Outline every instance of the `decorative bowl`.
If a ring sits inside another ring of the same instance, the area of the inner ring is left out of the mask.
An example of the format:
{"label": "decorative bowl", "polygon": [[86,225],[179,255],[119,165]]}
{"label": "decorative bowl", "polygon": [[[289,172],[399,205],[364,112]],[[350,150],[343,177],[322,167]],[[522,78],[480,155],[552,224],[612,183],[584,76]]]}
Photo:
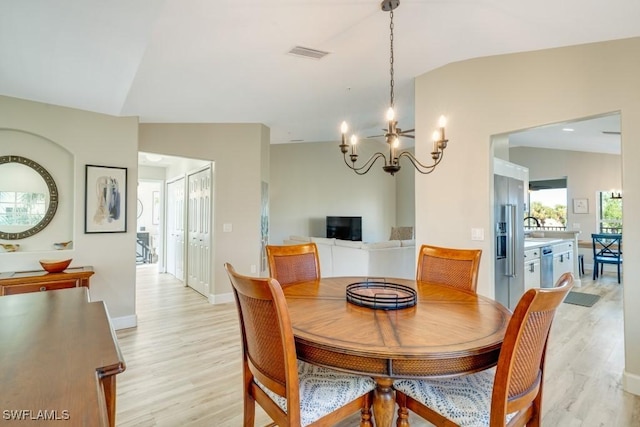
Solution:
{"label": "decorative bowl", "polygon": [[39,261],[44,270],[50,273],[56,273],[64,271],[71,263],[72,259],[60,260],[44,259]]}
{"label": "decorative bowl", "polygon": [[65,242],[57,242],[53,244],[54,248],[58,250],[71,249],[72,247],[72,241],[69,241]]}

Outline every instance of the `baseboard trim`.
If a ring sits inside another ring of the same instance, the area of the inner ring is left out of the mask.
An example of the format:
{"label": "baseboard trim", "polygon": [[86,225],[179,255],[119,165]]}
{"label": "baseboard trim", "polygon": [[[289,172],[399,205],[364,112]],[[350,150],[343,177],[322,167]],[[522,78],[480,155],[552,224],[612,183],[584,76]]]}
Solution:
{"label": "baseboard trim", "polygon": [[229,303],[234,301],[233,293],[227,293],[223,294],[217,294],[219,295],[210,294],[208,298],[209,303],[215,305],[220,304],[224,304]]}
{"label": "baseboard trim", "polygon": [[137,315],[131,315],[127,316],[124,316],[110,319],[112,325],[115,330],[118,330],[137,327]]}
{"label": "baseboard trim", "polygon": [[623,373],[623,389],[628,392],[635,395],[640,396],[640,375],[632,374],[625,370]]}

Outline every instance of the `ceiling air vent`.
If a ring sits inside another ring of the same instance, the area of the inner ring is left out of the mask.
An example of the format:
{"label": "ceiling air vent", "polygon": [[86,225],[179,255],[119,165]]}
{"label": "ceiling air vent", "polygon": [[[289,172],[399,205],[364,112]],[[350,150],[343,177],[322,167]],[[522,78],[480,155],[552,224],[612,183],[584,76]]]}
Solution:
{"label": "ceiling air vent", "polygon": [[294,55],[313,59],[320,59],[329,54],[329,52],[322,51],[314,49],[304,47],[300,46],[296,46],[287,53]]}

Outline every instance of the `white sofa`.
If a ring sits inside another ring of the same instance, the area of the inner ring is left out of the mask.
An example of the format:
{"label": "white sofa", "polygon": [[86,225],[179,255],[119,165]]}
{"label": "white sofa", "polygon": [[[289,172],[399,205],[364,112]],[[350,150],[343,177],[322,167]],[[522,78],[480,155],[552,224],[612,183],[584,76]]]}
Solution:
{"label": "white sofa", "polygon": [[394,277],[411,279],[415,278],[416,270],[416,261],[415,240],[394,240],[372,243],[365,243],[357,241],[349,241],[332,238],[297,236],[291,236],[283,244],[299,244],[307,242],[315,242],[318,248],[321,274],[324,277],[347,276],[385,277]]}

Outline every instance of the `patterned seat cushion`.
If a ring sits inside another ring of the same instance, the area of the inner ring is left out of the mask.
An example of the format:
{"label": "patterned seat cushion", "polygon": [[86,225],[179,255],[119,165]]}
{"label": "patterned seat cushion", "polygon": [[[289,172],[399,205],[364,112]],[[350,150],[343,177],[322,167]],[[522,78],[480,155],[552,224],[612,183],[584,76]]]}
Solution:
{"label": "patterned seat cushion", "polygon": [[[370,377],[352,375],[306,363],[298,360],[299,384],[302,426],[308,425],[374,389],[376,384]],[[285,412],[287,412],[287,403],[285,398],[278,395],[256,380],[257,385]]]}
{"label": "patterned seat cushion", "polygon": [[[462,427],[476,427],[489,426],[492,391],[495,374],[495,368],[473,374],[443,379],[417,380],[403,379],[394,381],[394,388],[435,411]],[[506,423],[510,421],[516,413],[507,415]]]}

